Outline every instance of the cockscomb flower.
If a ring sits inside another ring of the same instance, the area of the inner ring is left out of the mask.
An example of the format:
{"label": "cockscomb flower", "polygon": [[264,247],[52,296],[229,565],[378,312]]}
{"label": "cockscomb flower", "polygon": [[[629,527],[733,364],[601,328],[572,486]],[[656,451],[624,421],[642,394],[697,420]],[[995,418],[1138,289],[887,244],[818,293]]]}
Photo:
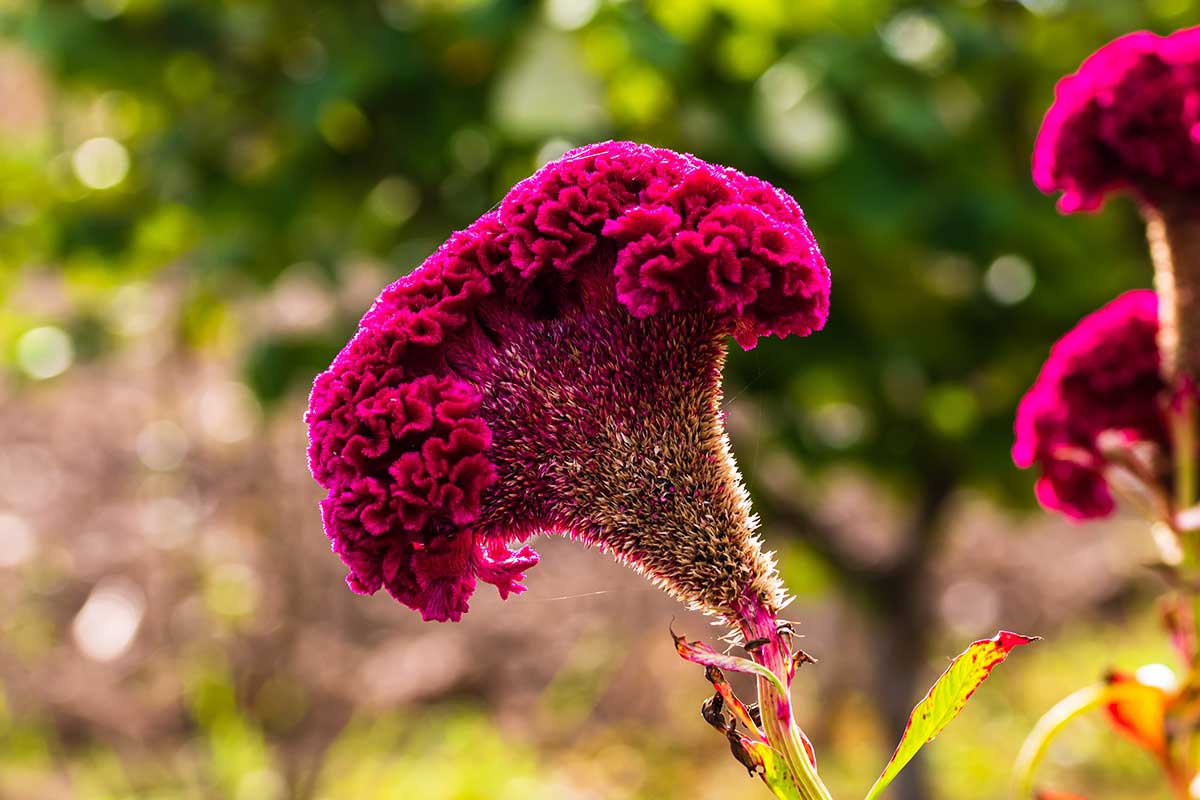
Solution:
{"label": "cockscomb flower", "polygon": [[1075,73],[1061,80],[1036,142],[1033,163],[1034,181],[1043,192],[1061,192],[1060,207],[1066,213],[1098,209],[1108,191],[1130,189],[1151,206],[1195,196],[1200,189],[1200,28],[1190,28],[1164,37],[1148,32],[1133,33],[1114,40],[1089,57]]}
{"label": "cockscomb flower", "polygon": [[1058,207],[1066,213],[1099,209],[1107,192],[1130,190],[1138,199],[1147,227],[1159,302],[1159,346],[1164,377],[1178,391],[1200,379],[1200,243],[1200,28],[1189,28],[1163,37],[1145,31],[1124,36],[1104,46],[1084,62],[1077,72],[1061,80],[1034,147],[1033,170],[1035,183],[1045,192],[1062,192]]}
{"label": "cockscomb flower", "polygon": [[[1157,298],[1152,290],[1129,291],[1085,318],[1055,344],[1035,383],[1018,406],[1012,455],[1018,467],[1038,466],[1042,473],[1035,487],[1040,504],[1076,520],[1108,516],[1115,507],[1106,472],[1118,454],[1131,454],[1139,443],[1152,444],[1161,455],[1170,451],[1164,415],[1165,384],[1161,376],[1156,337],[1158,327]],[[1121,466],[1144,471],[1150,459],[1133,464],[1122,458]],[[1159,484],[1161,476],[1141,476]]]}
{"label": "cockscomb flower", "polygon": [[[1171,638],[1195,675],[1197,633],[1200,629],[1200,596],[1195,592],[1200,509],[1197,505],[1197,381],[1200,375],[1200,157],[1200,27],[1161,36],[1141,31],[1106,44],[1059,84],[1034,148],[1033,177],[1040,190],[1061,193],[1059,208],[1065,213],[1098,210],[1110,191],[1131,192],[1144,218],[1154,269],[1154,291],[1131,291],[1086,318],[1056,344],[1038,379],[1018,408],[1012,457],[1020,467],[1039,466],[1037,497],[1044,506],[1077,521],[1106,516],[1114,510],[1114,492],[1132,501],[1152,520],[1165,571],[1181,590],[1163,606]],[[1078,715],[1092,692],[1115,693],[1103,705],[1118,725],[1136,720],[1138,743],[1153,753],[1182,797],[1193,779],[1160,744],[1167,731],[1164,691],[1133,685],[1085,689],[1068,697],[1039,720],[1018,758],[1017,794],[1031,794],[1036,763],[1065,718]],[[1130,704],[1133,715],[1121,714],[1121,692],[1131,689],[1141,692]]]}
{"label": "cockscomb flower", "polygon": [[521,582],[538,557],[528,545],[511,547],[535,534],[563,534],[611,553],[693,606],[734,621],[745,603],[774,612],[786,600],[771,558],[760,548],[750,507],[728,445],[721,412],[721,371],[730,335],[748,349],[763,335],[808,335],[826,322],[830,285],[826,265],[795,201],[763,181],[671,151],[612,141],[572,151],[514,187],[494,210],[454,236],[414,271],[385,289],[361,322],[358,332],[314,385],[307,414],[310,470],[328,493],[322,504],[325,531],[347,568],[350,588],[366,594],[382,589],[431,620],[458,620],[479,580],[495,585],[502,597],[523,591]]}

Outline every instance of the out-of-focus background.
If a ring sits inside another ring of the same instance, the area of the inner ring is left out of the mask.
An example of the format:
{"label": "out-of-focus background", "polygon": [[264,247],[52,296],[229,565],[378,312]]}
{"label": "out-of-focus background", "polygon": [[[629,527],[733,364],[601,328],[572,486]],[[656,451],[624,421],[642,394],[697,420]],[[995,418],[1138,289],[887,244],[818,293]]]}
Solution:
{"label": "out-of-focus background", "polygon": [[[733,354],[726,392],[735,447],[791,590],[806,649],[821,660],[797,679],[798,706],[836,796],[860,796],[883,764],[913,703],[954,652],[1002,626],[1047,637],[1006,664],[891,795],[899,800],[1005,797],[1008,769],[1030,724],[1057,699],[1112,667],[1170,660],[1155,629],[1149,534],[1135,519],[1071,528],[1034,509],[1030,478],[1008,461],[1013,410],[1053,340],[1084,313],[1150,278],[1135,207],[1118,200],[1097,216],[1060,217],[1029,180],[1029,152],[1056,79],[1113,36],[1146,27],[1163,33],[1200,20],[1191,0],[647,0],[389,0],[331,3],[308,0],[0,0],[0,798],[98,799],[727,800],[764,797],[698,715],[707,684],[672,652],[666,625],[709,638],[720,634],[628,572],[566,541],[545,541],[526,595],[504,602],[482,589],[461,625],[426,624],[385,596],[352,596],[321,532],[301,419],[309,382],[345,340],[376,293],[497,201],[511,184],[572,145],[619,136],[682,149],[772,180],[798,197],[834,272],[833,317],[823,333]],[[1088,719],[1050,751],[1046,779],[1101,799],[1160,797],[1151,761]]]}

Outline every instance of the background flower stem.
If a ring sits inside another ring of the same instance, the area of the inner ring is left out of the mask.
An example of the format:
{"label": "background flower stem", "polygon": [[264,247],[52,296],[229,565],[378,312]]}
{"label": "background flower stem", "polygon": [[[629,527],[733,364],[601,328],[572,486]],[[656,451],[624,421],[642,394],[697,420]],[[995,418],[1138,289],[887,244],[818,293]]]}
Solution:
{"label": "background flower stem", "polygon": [[[1197,503],[1197,406],[1194,393],[1200,371],[1200,222],[1193,210],[1168,203],[1144,207],[1149,245],[1155,272],[1155,288],[1159,298],[1159,326],[1158,341],[1162,373],[1171,395],[1167,413],[1173,457],[1174,515],[1192,508]],[[1184,569],[1190,577],[1200,571],[1200,531],[1182,529],[1174,517],[1170,522],[1181,543]],[[1194,685],[1200,675],[1200,595],[1191,590],[1190,599],[1194,646],[1187,683]],[[1189,776],[1193,770],[1191,760],[1195,742],[1195,729],[1188,726],[1185,748],[1185,771]]]}
{"label": "background flower stem", "polygon": [[1200,314],[1196,313],[1200,304],[1200,220],[1192,210],[1163,203],[1156,206],[1144,206],[1143,213],[1146,220],[1147,235],[1155,272],[1154,285],[1159,298],[1159,348],[1161,353],[1163,374],[1170,386],[1179,389],[1182,381],[1193,381],[1200,372]]}

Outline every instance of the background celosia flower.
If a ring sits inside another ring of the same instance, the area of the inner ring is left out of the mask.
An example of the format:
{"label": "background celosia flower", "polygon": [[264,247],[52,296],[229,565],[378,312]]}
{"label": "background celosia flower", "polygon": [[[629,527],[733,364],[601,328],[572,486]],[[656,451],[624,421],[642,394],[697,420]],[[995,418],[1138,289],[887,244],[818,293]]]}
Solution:
{"label": "background celosia flower", "polygon": [[1098,209],[1107,191],[1129,188],[1154,206],[1169,198],[1192,195],[1200,188],[1200,28],[1191,28],[1163,37],[1143,31],[1115,39],[1088,58],[1075,73],[1059,81],[1055,102],[1048,111],[1035,146],[1033,169],[1035,183],[1045,192],[1062,192],[1059,207],[1065,212]]}
{"label": "background celosia flower", "polygon": [[1104,516],[1112,512],[1115,503],[1102,473],[1106,461],[1097,439],[1107,431],[1118,431],[1128,441],[1154,442],[1165,452],[1169,450],[1162,404],[1165,386],[1159,370],[1159,353],[1156,346],[1157,320],[1157,298],[1151,290],[1135,290],[1122,295],[1084,319],[1054,345],[1038,377],[1018,407],[1012,456],[1018,467],[1038,466],[1042,473],[1036,484],[1037,497],[1043,506],[1079,520]]}
{"label": "background celosia flower", "polygon": [[721,372],[729,335],[748,349],[763,335],[805,335],[823,326],[828,310],[830,276],[795,200],[762,181],[670,151],[617,141],[574,150],[513,188],[496,209],[454,236],[414,272],[385,289],[329,370],[317,377],[308,409],[310,470],[329,494],[322,503],[325,529],[355,591],[373,593],[382,587],[430,620],[458,620],[479,580],[496,585],[502,597],[522,591],[523,572],[538,561],[532,548],[509,546],[536,533],[564,534],[609,551],[692,605],[730,617],[748,599],[776,609],[785,599],[770,557],[760,551],[754,520],[727,443],[719,408]]}

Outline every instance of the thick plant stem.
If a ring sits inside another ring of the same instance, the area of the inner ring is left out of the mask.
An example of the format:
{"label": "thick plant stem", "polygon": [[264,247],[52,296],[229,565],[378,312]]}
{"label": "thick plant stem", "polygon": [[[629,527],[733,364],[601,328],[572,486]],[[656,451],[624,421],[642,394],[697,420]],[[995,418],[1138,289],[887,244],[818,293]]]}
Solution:
{"label": "thick plant stem", "polygon": [[[1144,206],[1148,240],[1154,266],[1159,322],[1158,344],[1163,377],[1169,391],[1168,422],[1174,461],[1174,510],[1176,514],[1192,507],[1197,501],[1197,406],[1194,394],[1200,372],[1200,215],[1188,207],[1172,203]],[[1200,531],[1177,530],[1180,536],[1185,565],[1191,572],[1200,569]],[[1193,597],[1193,617],[1200,648],[1200,596]],[[1194,664],[1200,665],[1199,649],[1194,658]]]}
{"label": "thick plant stem", "polygon": [[1155,271],[1155,289],[1159,299],[1159,333],[1158,340],[1164,378],[1171,389],[1178,389],[1184,380],[1195,380],[1200,373],[1200,259],[1200,213],[1168,204],[1144,207],[1149,245]]}
{"label": "thick plant stem", "polygon": [[[1150,252],[1154,263],[1159,322],[1158,344],[1162,373],[1168,392],[1167,420],[1173,455],[1174,488],[1172,525],[1179,537],[1184,558],[1183,565],[1190,577],[1200,572],[1200,530],[1181,529],[1178,515],[1196,505],[1198,499],[1197,474],[1197,413],[1196,390],[1200,376],[1200,214],[1185,205],[1165,203],[1144,208]],[[1194,686],[1200,678],[1200,594],[1193,589],[1191,599],[1194,649],[1188,683]],[[1190,762],[1196,732],[1190,729],[1185,740],[1185,758]]]}
{"label": "thick plant stem", "polygon": [[[757,681],[759,705],[764,731],[770,745],[781,755],[788,767],[801,797],[805,800],[833,800],[819,776],[811,752],[811,747],[793,717],[790,697],[782,694],[773,682],[760,676]],[[746,642],[766,642],[761,647],[752,648],[754,660],[775,674],[783,685],[790,689],[792,672],[792,653],[784,635],[779,632],[776,615],[755,598],[740,613],[739,626]]]}
{"label": "thick plant stem", "polygon": [[[1169,430],[1174,458],[1174,509],[1177,514],[1194,506],[1197,501],[1196,489],[1197,469],[1196,453],[1197,437],[1196,402],[1188,392],[1177,394],[1168,411]],[[1191,575],[1200,572],[1200,530],[1181,530],[1173,519],[1172,524],[1179,539],[1183,556],[1183,566]],[[1200,667],[1200,594],[1192,593],[1193,638],[1195,650],[1193,654],[1193,672]]]}

